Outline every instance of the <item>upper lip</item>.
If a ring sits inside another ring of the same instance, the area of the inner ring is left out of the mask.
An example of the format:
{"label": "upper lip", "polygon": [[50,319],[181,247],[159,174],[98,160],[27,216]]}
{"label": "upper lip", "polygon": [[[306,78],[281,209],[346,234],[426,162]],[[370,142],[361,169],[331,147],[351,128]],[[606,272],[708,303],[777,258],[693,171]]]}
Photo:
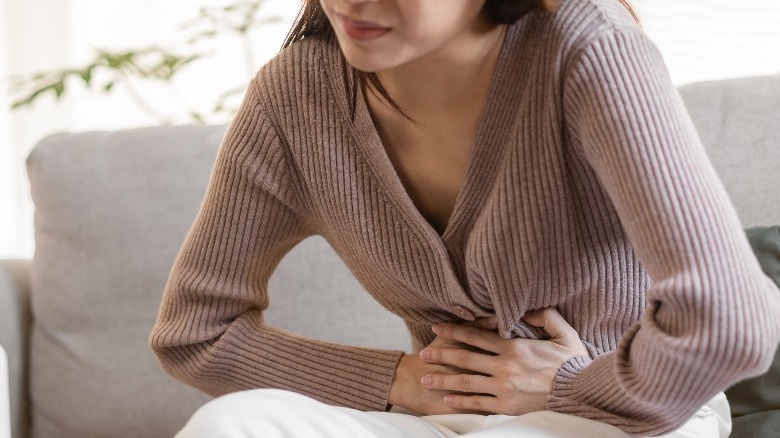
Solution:
{"label": "upper lip", "polygon": [[351,18],[343,14],[337,13],[336,15],[342,20],[346,22],[351,26],[358,28],[375,29],[387,29],[388,27],[377,23],[364,20],[359,20]]}

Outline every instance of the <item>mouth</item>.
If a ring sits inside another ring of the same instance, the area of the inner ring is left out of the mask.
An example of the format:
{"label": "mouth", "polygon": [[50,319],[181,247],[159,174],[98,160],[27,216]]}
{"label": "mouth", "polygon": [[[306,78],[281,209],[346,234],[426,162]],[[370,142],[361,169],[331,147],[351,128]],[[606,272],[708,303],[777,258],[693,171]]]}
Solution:
{"label": "mouth", "polygon": [[368,21],[351,19],[351,18],[345,15],[337,13],[336,15],[341,23],[344,32],[352,39],[360,41],[366,41],[378,38],[389,32],[391,28],[380,25],[380,24]]}

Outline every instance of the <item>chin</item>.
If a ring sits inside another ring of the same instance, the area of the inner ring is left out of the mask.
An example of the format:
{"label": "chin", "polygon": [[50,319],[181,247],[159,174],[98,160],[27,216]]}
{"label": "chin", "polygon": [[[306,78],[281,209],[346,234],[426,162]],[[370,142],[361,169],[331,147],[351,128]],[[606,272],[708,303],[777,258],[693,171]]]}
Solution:
{"label": "chin", "polygon": [[367,53],[363,51],[342,47],[341,46],[342,52],[350,65],[359,70],[368,73],[375,73],[380,71],[389,69],[398,65],[398,62],[394,62],[392,57],[382,53]]}

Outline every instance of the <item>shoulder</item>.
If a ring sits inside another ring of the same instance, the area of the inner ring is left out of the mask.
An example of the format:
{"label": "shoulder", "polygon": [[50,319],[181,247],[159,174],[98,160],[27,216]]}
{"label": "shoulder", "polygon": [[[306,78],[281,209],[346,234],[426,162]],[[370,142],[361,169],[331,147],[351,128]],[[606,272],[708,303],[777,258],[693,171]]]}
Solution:
{"label": "shoulder", "polygon": [[321,59],[328,47],[330,43],[327,38],[318,36],[312,36],[297,41],[279,51],[276,55],[258,70],[254,79],[260,83],[274,82],[285,76],[300,74],[311,69],[320,63]]}
{"label": "shoulder", "polygon": [[588,39],[605,33],[624,30],[641,30],[629,10],[620,0],[560,0],[559,7],[555,12],[547,14],[549,19],[562,30],[567,30],[566,34],[572,37]]}
{"label": "shoulder", "polygon": [[552,73],[559,82],[564,83],[574,70],[587,67],[595,76],[603,76],[600,71],[607,69],[618,72],[625,68],[626,63],[639,63],[647,70],[665,70],[665,64],[658,48],[635,20],[629,9],[619,0],[560,0],[559,7],[554,12],[534,11],[516,24],[515,55],[522,63],[531,58],[548,73]]}
{"label": "shoulder", "polygon": [[553,12],[534,11],[528,19],[533,23],[532,27],[540,32],[539,37],[547,42],[556,45],[564,61],[584,47],[597,40],[620,33],[628,33],[643,34],[641,27],[637,24],[628,8],[619,0],[560,0],[557,10]]}
{"label": "shoulder", "polygon": [[323,65],[327,58],[332,58],[334,50],[332,42],[325,38],[315,36],[306,38],[295,42],[281,51],[260,68],[252,80],[252,86],[265,107],[266,112],[272,114],[299,108],[307,102],[321,98],[326,91],[329,79]]}

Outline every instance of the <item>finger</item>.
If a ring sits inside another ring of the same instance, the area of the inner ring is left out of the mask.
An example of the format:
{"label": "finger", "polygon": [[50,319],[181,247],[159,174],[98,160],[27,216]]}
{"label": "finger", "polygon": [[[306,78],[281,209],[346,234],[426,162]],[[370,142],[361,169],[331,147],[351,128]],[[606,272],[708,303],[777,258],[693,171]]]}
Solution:
{"label": "finger", "polygon": [[479,317],[472,321],[468,321],[461,323],[461,325],[474,326],[485,330],[496,331],[498,330],[497,315],[492,315],[487,317]]}
{"label": "finger", "polygon": [[498,413],[502,412],[500,405],[500,401],[497,397],[474,395],[447,394],[444,398],[444,402],[448,404],[450,407],[490,413]]}
{"label": "finger", "polygon": [[426,388],[434,390],[444,390],[464,392],[469,393],[492,394],[496,393],[497,386],[493,377],[470,374],[426,374],[421,378],[421,382]]}
{"label": "finger", "polygon": [[440,323],[433,326],[434,333],[446,339],[452,339],[473,346],[477,347],[483,350],[498,353],[502,350],[502,346],[506,340],[500,337],[498,333],[469,326],[451,323]]}
{"label": "finger", "polygon": [[579,334],[568,323],[558,311],[553,307],[546,307],[548,308],[534,310],[523,315],[522,320],[537,327],[542,327],[550,335],[552,339],[558,339],[568,341],[575,339],[579,340]]}
{"label": "finger", "polygon": [[498,323],[496,314],[491,316],[477,319],[477,326],[483,329],[494,331],[498,331]]}
{"label": "finger", "polygon": [[495,375],[499,357],[457,348],[445,348],[427,347],[420,351],[421,358],[427,363],[431,363],[452,365],[465,370],[469,370],[490,375]]}

